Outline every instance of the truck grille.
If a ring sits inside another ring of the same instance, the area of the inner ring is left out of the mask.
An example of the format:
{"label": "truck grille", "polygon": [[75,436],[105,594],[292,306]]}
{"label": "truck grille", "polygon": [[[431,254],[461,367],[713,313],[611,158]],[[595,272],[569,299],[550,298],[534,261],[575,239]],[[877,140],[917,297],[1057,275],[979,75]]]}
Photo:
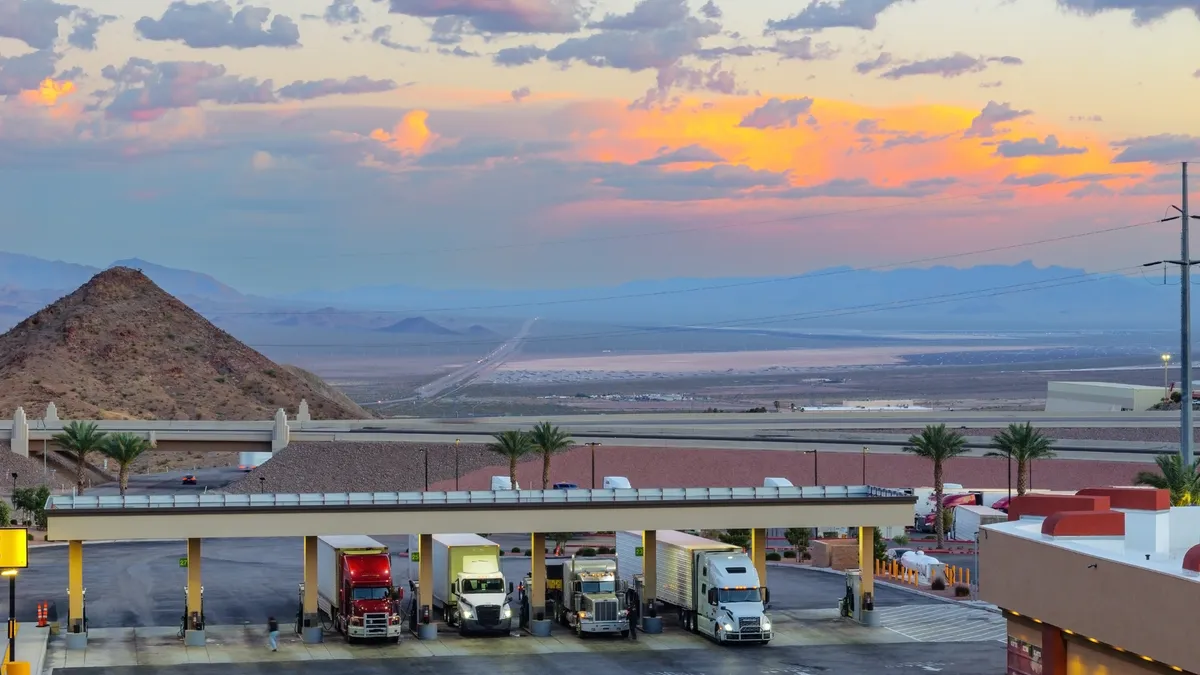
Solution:
{"label": "truck grille", "polygon": [[387,636],[389,618],[387,613],[366,613],[363,618],[365,632],[371,636],[379,635],[380,636]]}
{"label": "truck grille", "polygon": [[618,613],[617,602],[614,600],[606,600],[593,603],[594,616],[596,621],[616,621],[618,618]]}
{"label": "truck grille", "polygon": [[482,625],[487,626],[493,626],[498,625],[500,621],[501,609],[499,606],[479,606],[475,608],[478,622]]}
{"label": "truck grille", "polygon": [[755,633],[760,632],[760,617],[743,617],[739,619],[739,628],[740,632],[750,632]]}

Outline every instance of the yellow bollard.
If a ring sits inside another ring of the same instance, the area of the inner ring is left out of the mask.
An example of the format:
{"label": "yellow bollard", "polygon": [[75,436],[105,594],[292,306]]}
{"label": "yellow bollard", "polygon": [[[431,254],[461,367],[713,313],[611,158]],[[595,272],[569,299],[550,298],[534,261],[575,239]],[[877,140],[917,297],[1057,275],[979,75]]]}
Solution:
{"label": "yellow bollard", "polygon": [[966,569],[965,572],[965,581],[966,585],[970,586],[970,569]]}
{"label": "yellow bollard", "polygon": [[5,675],[30,675],[31,666],[28,662],[17,662],[8,662],[4,664],[4,671]]}

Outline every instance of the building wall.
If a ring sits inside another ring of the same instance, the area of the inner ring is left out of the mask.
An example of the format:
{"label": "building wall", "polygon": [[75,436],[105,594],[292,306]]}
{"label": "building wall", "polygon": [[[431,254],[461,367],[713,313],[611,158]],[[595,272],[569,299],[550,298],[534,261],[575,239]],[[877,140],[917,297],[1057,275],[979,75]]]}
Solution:
{"label": "building wall", "polygon": [[1149,664],[1136,658],[1114,653],[1106,647],[1099,647],[1077,639],[1067,639],[1067,664],[1066,675],[1163,675],[1176,672],[1159,665]]}
{"label": "building wall", "polygon": [[816,567],[823,567],[838,570],[854,569],[859,567],[858,560],[858,543],[856,539],[845,539],[841,540],[813,540],[811,549],[813,556],[812,565]]}
{"label": "building wall", "polygon": [[1051,382],[1047,384],[1046,412],[1118,412],[1125,409],[1138,410],[1147,410],[1162,399],[1165,390],[1158,387],[1115,385],[1108,383]]}
{"label": "building wall", "polygon": [[1200,581],[1151,571],[988,529],[980,542],[980,595],[983,600],[1042,622],[1194,672],[1200,672],[1200,649],[1195,649],[1195,608],[1200,605]]}

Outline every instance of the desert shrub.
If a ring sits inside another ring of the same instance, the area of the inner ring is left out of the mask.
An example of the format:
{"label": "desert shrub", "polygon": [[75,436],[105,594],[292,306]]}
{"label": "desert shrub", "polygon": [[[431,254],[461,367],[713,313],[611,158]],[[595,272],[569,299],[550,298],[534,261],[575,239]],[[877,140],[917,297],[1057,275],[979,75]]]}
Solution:
{"label": "desert shrub", "polygon": [[787,559],[795,559],[797,556],[795,550],[788,550],[783,552],[783,557]]}
{"label": "desert shrub", "polygon": [[593,557],[597,555],[597,549],[590,547],[583,547],[578,552],[578,556],[583,557]]}
{"label": "desert shrub", "polygon": [[782,557],[779,552],[771,551],[767,553],[765,557],[767,561],[781,561]]}
{"label": "desert shrub", "polygon": [[1174,403],[1180,403],[1182,399],[1182,395],[1180,391],[1173,391],[1170,396],[1170,400]]}
{"label": "desert shrub", "polygon": [[946,584],[944,580],[940,578],[935,578],[931,584],[931,589],[935,591],[942,591],[946,589]]}
{"label": "desert shrub", "polygon": [[954,589],[954,593],[956,597],[966,597],[970,596],[971,592],[970,588],[963,584],[957,584]]}
{"label": "desert shrub", "polygon": [[893,542],[898,546],[902,547],[906,546],[910,543],[910,539],[906,534],[902,534],[893,538]]}
{"label": "desert shrub", "polygon": [[531,557],[532,553],[531,549],[525,549],[524,554],[525,556],[530,557]]}
{"label": "desert shrub", "polygon": [[825,531],[821,533],[822,538],[828,539],[832,539],[839,538],[839,533],[836,531]]}

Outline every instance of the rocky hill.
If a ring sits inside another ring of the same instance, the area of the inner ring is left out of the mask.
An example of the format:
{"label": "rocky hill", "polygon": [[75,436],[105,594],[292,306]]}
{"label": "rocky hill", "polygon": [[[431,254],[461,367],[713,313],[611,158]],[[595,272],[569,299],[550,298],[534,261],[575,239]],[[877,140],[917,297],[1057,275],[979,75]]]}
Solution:
{"label": "rocky hill", "polygon": [[47,306],[0,336],[0,416],[10,417],[17,406],[24,406],[31,416],[39,416],[52,400],[63,419],[269,419],[280,406],[293,412],[302,398],[307,400],[314,419],[365,419],[373,416],[309,373],[278,365],[222,330],[153,283],[142,271],[116,266],[98,274],[74,292]]}

